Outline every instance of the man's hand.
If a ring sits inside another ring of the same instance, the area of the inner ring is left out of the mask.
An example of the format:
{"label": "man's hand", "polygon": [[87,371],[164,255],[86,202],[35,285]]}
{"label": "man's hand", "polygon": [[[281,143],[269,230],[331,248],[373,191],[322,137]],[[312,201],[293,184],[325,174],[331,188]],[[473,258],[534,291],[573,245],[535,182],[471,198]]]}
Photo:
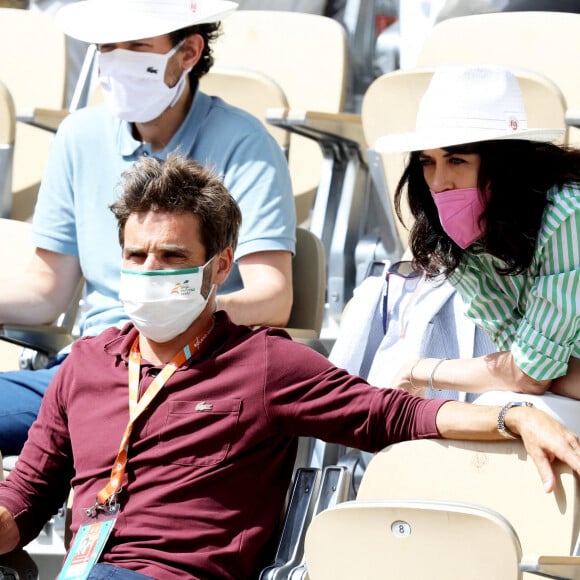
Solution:
{"label": "man's hand", "polygon": [[11,513],[4,507],[0,505],[0,554],[4,554],[10,552],[16,548],[20,541],[20,536],[18,528]]}
{"label": "man's hand", "polygon": [[555,486],[555,479],[551,463],[557,458],[567,464],[580,474],[580,441],[578,435],[570,431],[557,421],[538,409],[526,407],[512,407],[506,414],[506,424],[510,430],[517,432],[521,437],[528,453],[534,461],[538,470],[546,491],[551,493]]}

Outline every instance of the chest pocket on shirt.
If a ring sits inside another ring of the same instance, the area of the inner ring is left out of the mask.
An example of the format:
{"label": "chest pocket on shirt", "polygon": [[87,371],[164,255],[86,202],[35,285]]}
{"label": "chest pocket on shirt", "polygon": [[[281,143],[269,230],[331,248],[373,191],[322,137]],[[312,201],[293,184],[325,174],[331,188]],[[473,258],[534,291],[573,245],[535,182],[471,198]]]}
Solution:
{"label": "chest pocket on shirt", "polygon": [[216,465],[225,460],[231,447],[232,441],[239,418],[241,406],[241,400],[207,399],[196,401],[174,401],[170,402],[165,426],[161,438],[165,462],[172,464],[194,466],[209,466]]}

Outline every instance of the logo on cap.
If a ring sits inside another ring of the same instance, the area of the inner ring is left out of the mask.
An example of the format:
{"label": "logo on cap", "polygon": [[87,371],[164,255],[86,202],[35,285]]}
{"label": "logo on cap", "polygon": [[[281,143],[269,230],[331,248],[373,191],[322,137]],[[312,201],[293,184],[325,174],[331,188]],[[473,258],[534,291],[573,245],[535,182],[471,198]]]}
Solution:
{"label": "logo on cap", "polygon": [[511,130],[515,132],[516,131],[518,130],[519,124],[517,118],[512,116],[508,120],[508,125]]}
{"label": "logo on cap", "polygon": [[192,0],[193,1],[189,1],[189,10],[194,13],[197,12],[197,2]]}

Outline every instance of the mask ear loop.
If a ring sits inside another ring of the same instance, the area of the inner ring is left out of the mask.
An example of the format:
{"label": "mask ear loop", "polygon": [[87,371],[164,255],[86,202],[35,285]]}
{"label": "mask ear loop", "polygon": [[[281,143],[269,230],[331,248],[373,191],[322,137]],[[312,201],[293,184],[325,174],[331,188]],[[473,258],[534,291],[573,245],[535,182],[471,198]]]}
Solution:
{"label": "mask ear loop", "polygon": [[[170,87],[171,89],[175,89],[175,94],[169,106],[169,108],[174,106],[182,95],[185,88],[186,80],[193,67],[189,67],[183,71],[180,77],[173,87]],[[167,65],[169,61],[178,51],[182,47],[185,42],[186,38],[184,38],[170,50],[167,54],[171,53],[168,57],[166,63],[165,70],[167,70]]]}
{"label": "mask ear loop", "polygon": [[[213,282],[207,292],[207,296],[205,296],[203,291],[208,284],[210,283],[211,279],[211,271],[207,267],[214,259],[216,256],[215,254],[210,258],[208,259],[204,265],[199,268],[202,270],[202,283],[200,293],[208,303],[211,298],[212,294],[217,285]],[[208,280],[208,274],[210,278]]]}

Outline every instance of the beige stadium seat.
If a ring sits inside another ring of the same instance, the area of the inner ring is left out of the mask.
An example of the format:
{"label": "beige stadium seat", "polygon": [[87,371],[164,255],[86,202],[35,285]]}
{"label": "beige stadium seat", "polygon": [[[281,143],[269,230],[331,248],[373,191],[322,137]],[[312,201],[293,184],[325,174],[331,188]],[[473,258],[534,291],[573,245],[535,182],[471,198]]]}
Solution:
{"label": "beige stadium seat", "polygon": [[[280,86],[293,110],[308,110],[332,113],[343,112],[346,99],[348,79],[348,45],[345,31],[337,20],[309,13],[261,10],[241,10],[233,13],[222,21],[224,33],[215,43],[215,62],[217,66],[251,68],[270,77]],[[301,223],[312,205],[322,169],[322,155],[317,142],[293,133],[290,138],[289,163],[298,210],[298,223]]]}
{"label": "beige stadium seat", "polygon": [[247,111],[259,119],[273,136],[284,151],[288,152],[289,142],[289,133],[268,124],[266,120],[266,113],[268,109],[273,108],[287,109],[289,105],[285,94],[279,84],[263,73],[250,69],[214,66],[210,71],[200,79],[200,89],[206,94],[219,97],[230,104]]}
{"label": "beige stadium seat", "polygon": [[[2,57],[0,64],[0,79],[5,83],[13,97],[18,118],[30,117],[34,108],[61,109],[65,106],[66,92],[66,54],[65,35],[56,26],[52,18],[43,13],[13,8],[0,8],[0,50]],[[12,183],[13,205],[11,213],[3,216],[23,220],[31,217],[53,134],[42,129],[19,121],[16,130],[14,168]]]}
{"label": "beige stadium seat", "polygon": [[[377,139],[383,135],[414,130],[419,103],[431,79],[435,67],[425,67],[395,71],[383,75],[374,81],[367,90],[363,99],[361,114],[363,129],[366,141],[371,151]],[[519,82],[530,127],[557,127],[566,128],[565,121],[566,101],[558,86],[544,75],[515,67],[512,69]],[[386,191],[391,204],[391,209],[394,216],[394,206],[393,201],[396,187],[403,172],[407,157],[407,153],[396,153],[380,154],[370,151],[369,156],[371,174],[381,190]],[[395,217],[399,235],[404,248],[407,246],[407,228]]]}
{"label": "beige stadium seat", "polygon": [[[570,109],[580,109],[580,85],[575,71],[580,61],[580,14],[575,13],[531,11],[527,12],[504,12],[472,15],[447,19],[436,24],[429,32],[418,57],[418,66],[446,63],[490,63],[525,68],[541,73],[552,80],[561,90]],[[573,145],[580,145],[580,129],[570,129],[568,142]]]}
{"label": "beige stadium seat", "polygon": [[308,528],[305,544],[305,557],[309,580],[381,580],[385,579],[424,580],[517,580],[523,578],[519,569],[521,548],[515,532],[507,520],[497,513],[479,506],[454,502],[440,502],[424,500],[379,500],[375,501],[351,501],[343,503],[316,516]]}
{"label": "beige stadium seat", "polygon": [[322,326],[326,297],[326,259],[324,249],[321,241],[315,234],[304,228],[296,228],[296,252],[293,262],[293,303],[289,320],[287,330],[294,339],[319,339]]}
{"label": "beige stadium seat", "polygon": [[[473,442],[465,441],[419,440],[391,445],[374,456],[362,479],[357,498],[360,502],[390,499],[417,499],[462,502],[476,504],[497,512],[507,519],[514,528],[521,543],[524,560],[534,563],[542,554],[565,558],[578,555],[578,540],[580,528],[580,498],[578,477],[571,468],[557,461],[552,465],[558,477],[556,488],[550,495],[544,491],[534,462],[528,455],[521,441]],[[580,578],[580,568],[570,577]]]}

